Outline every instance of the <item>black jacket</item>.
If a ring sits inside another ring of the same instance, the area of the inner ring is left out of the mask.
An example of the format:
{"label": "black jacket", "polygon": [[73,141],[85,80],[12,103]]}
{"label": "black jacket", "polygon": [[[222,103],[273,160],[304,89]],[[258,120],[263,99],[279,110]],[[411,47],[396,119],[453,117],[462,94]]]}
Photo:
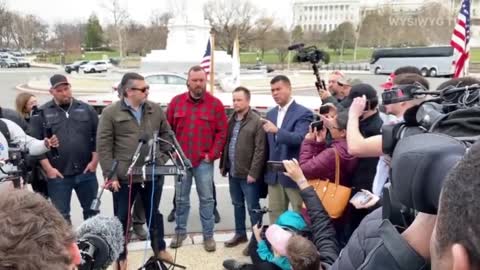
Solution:
{"label": "black jacket", "polygon": [[336,261],[328,270],[362,270],[373,269],[424,270],[429,269],[427,263],[419,254],[414,251],[397,231],[393,225],[387,220],[382,219],[382,208],[378,208],[364,219],[354,233]]}
{"label": "black jacket", "polygon": [[300,191],[300,194],[306,206],[308,214],[311,220],[311,226],[312,240],[320,254],[320,258],[323,265],[331,265],[337,259],[339,252],[339,246],[336,239],[336,233],[330,218],[323,207],[323,206],[313,187],[310,187]]}
{"label": "black jacket", "polygon": [[65,176],[81,175],[92,158],[92,153],[96,151],[96,136],[98,120],[98,116],[93,107],[79,100],[73,99],[71,107],[67,110],[68,114],[52,101],[48,102],[40,107],[41,113],[37,116],[32,117],[30,122],[32,131],[32,136],[38,139],[43,139],[45,136],[45,125],[51,126],[53,133],[58,137],[60,145],[58,148],[59,158],[53,158],[51,152],[37,158],[41,159],[48,158],[53,167]]}

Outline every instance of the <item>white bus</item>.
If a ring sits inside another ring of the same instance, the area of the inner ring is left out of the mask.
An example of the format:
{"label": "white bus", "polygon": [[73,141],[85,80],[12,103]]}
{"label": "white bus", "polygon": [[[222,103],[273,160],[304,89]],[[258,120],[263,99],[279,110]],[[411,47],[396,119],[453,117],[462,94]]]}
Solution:
{"label": "white bus", "polygon": [[388,48],[376,49],[372,54],[370,65],[370,70],[375,74],[390,74],[398,68],[404,66],[415,66],[422,72],[423,77],[452,76],[454,72],[455,57],[453,48],[449,46],[442,46],[438,47],[423,47],[401,48]]}

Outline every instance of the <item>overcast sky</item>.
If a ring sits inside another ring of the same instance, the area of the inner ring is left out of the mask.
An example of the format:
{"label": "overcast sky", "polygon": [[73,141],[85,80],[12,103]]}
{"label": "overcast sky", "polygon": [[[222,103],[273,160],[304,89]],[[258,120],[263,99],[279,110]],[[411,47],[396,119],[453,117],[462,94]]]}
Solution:
{"label": "overcast sky", "polygon": [[[82,21],[86,21],[94,11],[102,22],[100,23],[111,22],[110,15],[102,6],[106,3],[111,3],[111,0],[6,0],[8,8],[18,11],[25,14],[33,14],[38,16],[50,24],[57,22]],[[121,4],[127,6],[131,18],[138,22],[145,23],[149,21],[152,12],[157,11],[163,12],[169,9],[171,1],[180,1],[178,0],[120,0]],[[276,18],[277,22],[286,25],[290,25],[292,20],[291,3],[292,0],[251,0],[255,5],[264,10],[267,14]],[[186,0],[189,1],[201,1],[206,2],[206,0]]]}

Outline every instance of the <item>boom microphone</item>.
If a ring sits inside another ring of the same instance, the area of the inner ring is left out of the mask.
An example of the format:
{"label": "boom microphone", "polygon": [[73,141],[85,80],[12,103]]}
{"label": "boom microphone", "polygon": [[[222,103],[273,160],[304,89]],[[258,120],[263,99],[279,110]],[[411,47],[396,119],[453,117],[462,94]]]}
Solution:
{"label": "boom microphone", "polygon": [[296,50],[300,49],[304,47],[304,43],[300,43],[298,44],[294,44],[289,46],[288,49],[289,50]]}
{"label": "boom microphone", "polygon": [[124,238],[120,221],[115,217],[109,217],[97,215],[84,221],[79,227],[77,231],[77,244],[80,250],[82,261],[78,269],[80,270],[101,269],[105,269],[115,261],[117,260],[124,247]]}
{"label": "boom microphone", "polygon": [[187,170],[192,168],[193,167],[191,162],[185,155],[179,143],[173,130],[169,130],[168,133],[168,134],[171,138],[173,143],[179,154],[181,159],[184,161],[185,166]]}

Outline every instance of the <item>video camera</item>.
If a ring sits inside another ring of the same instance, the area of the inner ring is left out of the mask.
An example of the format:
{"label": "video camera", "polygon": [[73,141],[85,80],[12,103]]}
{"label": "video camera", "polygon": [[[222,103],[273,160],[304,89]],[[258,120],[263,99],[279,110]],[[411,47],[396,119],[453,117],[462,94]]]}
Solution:
{"label": "video camera", "polygon": [[319,73],[318,63],[322,61],[323,63],[328,64],[330,60],[330,57],[328,53],[320,49],[315,46],[311,46],[305,47],[303,43],[295,44],[288,47],[288,50],[294,50],[298,52],[294,58],[294,62],[309,62],[312,64],[312,68],[316,77],[316,83],[315,83],[318,93],[321,89],[325,90],[327,89],[324,80],[321,79]]}
{"label": "video camera", "polygon": [[392,155],[398,141],[405,137],[423,133],[442,133],[461,139],[467,143],[472,143],[479,138],[480,124],[478,121],[478,115],[480,115],[480,85],[474,85],[462,87],[449,87],[436,91],[429,91],[419,84],[414,84],[410,85],[400,85],[393,88],[382,93],[383,104],[386,105],[414,99],[420,96],[432,96],[435,97],[411,108],[405,112],[404,119],[405,121],[395,125],[387,125],[382,128],[383,146],[383,151],[385,154]]}
{"label": "video camera", "polygon": [[408,227],[409,223],[414,219],[416,211],[431,214],[436,214],[438,209],[438,202],[444,180],[449,172],[464,155],[470,145],[480,138],[480,123],[479,119],[480,111],[479,86],[475,85],[463,87],[450,87],[436,91],[429,91],[418,85],[409,85],[407,86],[397,86],[383,94],[384,104],[391,104],[412,99],[421,95],[429,95],[435,97],[407,110],[404,116],[405,121],[396,125],[384,126],[382,130],[383,142],[383,152],[392,157],[390,177],[391,183],[384,188],[383,207],[383,217],[389,219],[393,224],[403,227]]}
{"label": "video camera", "polygon": [[[20,188],[22,183],[22,179],[27,179],[29,171],[27,162],[26,158],[28,154],[26,149],[23,149],[15,145],[9,145],[9,149],[8,153],[9,157],[7,163],[3,163],[0,167],[0,171],[7,176],[0,180],[1,182],[8,181],[12,181],[15,188]],[[10,166],[10,168],[14,168],[14,170],[4,169],[4,165]]]}

